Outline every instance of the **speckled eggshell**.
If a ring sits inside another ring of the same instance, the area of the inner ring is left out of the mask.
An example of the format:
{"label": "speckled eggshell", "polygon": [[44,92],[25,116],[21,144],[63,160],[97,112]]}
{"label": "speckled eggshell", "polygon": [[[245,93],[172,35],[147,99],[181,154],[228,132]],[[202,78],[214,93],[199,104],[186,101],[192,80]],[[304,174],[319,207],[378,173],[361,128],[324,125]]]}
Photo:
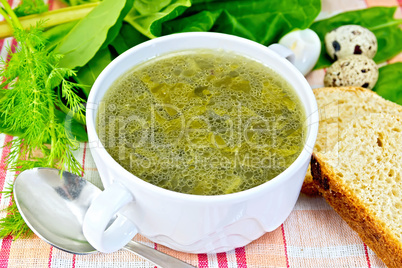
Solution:
{"label": "speckled eggshell", "polygon": [[328,55],[333,59],[336,60],[352,55],[364,55],[369,58],[373,58],[377,51],[377,40],[374,34],[369,30],[365,28],[358,25],[347,25],[336,28],[325,35],[325,44]]}
{"label": "speckled eggshell", "polygon": [[378,68],[374,61],[362,55],[352,55],[334,62],[327,70],[324,79],[324,85],[327,87],[351,86],[355,86],[362,87],[372,89],[377,81],[378,77]]}

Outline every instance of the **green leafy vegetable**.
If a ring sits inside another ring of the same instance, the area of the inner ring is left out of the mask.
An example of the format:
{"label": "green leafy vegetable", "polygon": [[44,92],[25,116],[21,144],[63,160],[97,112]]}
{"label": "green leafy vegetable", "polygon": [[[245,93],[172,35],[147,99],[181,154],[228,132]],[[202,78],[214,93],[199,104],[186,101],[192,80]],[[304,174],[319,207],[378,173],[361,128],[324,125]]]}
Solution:
{"label": "green leafy vegetable", "polygon": [[[86,65],[79,69],[77,73],[77,79],[79,83],[87,85],[92,85],[95,81],[98,76],[107,65],[111,62],[113,58],[110,51],[107,49],[102,49],[97,52],[97,53]],[[86,95],[86,97],[88,97],[90,88],[89,86],[84,88],[84,92]]]}
{"label": "green leafy vegetable", "polygon": [[136,45],[146,41],[150,39],[143,35],[128,23],[124,22],[121,28],[119,33],[116,37],[110,44],[110,45],[114,50],[117,54],[121,54],[127,50],[135,46]]}
{"label": "green leafy vegetable", "polygon": [[[91,60],[78,70],[74,78],[78,83],[88,86],[82,87],[84,95],[88,97],[91,87],[95,81],[98,76],[109,63],[118,55],[124,52],[134,46],[147,40],[149,40],[141,34],[134,28],[128,23],[123,23],[122,27],[108,47],[99,50]],[[63,32],[65,28],[67,32],[71,26],[63,25],[57,26],[58,29],[54,29],[55,34],[51,36],[51,41],[57,43],[58,36]],[[68,114],[68,107],[66,111]],[[45,33],[48,34],[49,30]]]}
{"label": "green leafy vegetable", "polygon": [[132,8],[132,7],[134,0],[126,0],[125,3],[126,1],[124,8],[122,9],[120,14],[112,27],[111,26],[107,33],[107,37],[103,44],[101,48],[102,49],[108,46],[116,37],[119,33],[123,23],[123,21],[125,17]]}
{"label": "green leafy vegetable", "polygon": [[310,28],[316,32],[320,38],[322,44],[321,55],[314,69],[319,69],[331,65],[332,61],[326,52],[324,41],[325,34],[334,29],[343,25],[354,24],[360,25],[369,29],[375,34],[378,42],[378,50],[374,60],[378,63],[388,60],[402,51],[402,30],[400,26],[402,23],[402,19],[395,19],[394,14],[396,10],[396,7],[373,7],[367,9],[345,12],[324,20],[318,21],[312,24]]}
{"label": "green leafy vegetable", "polygon": [[28,15],[42,13],[48,11],[48,5],[45,4],[43,0],[33,0],[29,1],[21,1],[21,3],[14,9],[14,13],[19,17],[22,16],[26,16]]}
{"label": "green leafy vegetable", "polygon": [[[105,0],[95,8],[74,27],[55,49],[56,52],[65,55],[60,61],[60,66],[72,69],[83,66],[91,60],[109,37],[108,35],[110,30],[118,32],[118,30],[114,29],[114,25],[122,21],[132,4],[132,0]],[[109,40],[110,43],[113,40]]]}
{"label": "green leafy vegetable", "polygon": [[386,99],[402,105],[402,62],[396,62],[398,63],[389,64],[379,68],[379,78],[373,90],[374,91],[381,96]]}
{"label": "green leafy vegetable", "polygon": [[52,50],[59,44],[78,22],[78,20],[74,20],[76,21],[73,21],[55,26],[45,31],[43,35],[46,40],[47,40],[46,47],[47,50]]}
{"label": "green leafy vegetable", "polygon": [[155,1],[149,0],[142,0],[134,2],[134,7],[128,14],[124,20],[129,23],[134,27],[141,33],[149,38],[154,38],[162,35],[162,23],[170,20],[175,18],[183,13],[187,8],[191,6],[191,1],[189,0]]}
{"label": "green leafy vegetable", "polygon": [[71,114],[66,114],[61,111],[57,109],[55,111],[56,122],[63,124],[67,134],[71,140],[75,140],[78,142],[87,142],[88,140],[87,131],[86,133],[85,123],[84,125],[80,122],[79,122],[72,117],[71,118]]}
{"label": "green leafy vegetable", "polygon": [[225,33],[244,37],[266,45],[278,41],[280,37],[294,29],[298,28],[303,29],[309,27],[321,9],[320,0],[284,1],[191,1],[182,0],[172,1],[169,5],[169,1],[160,1],[156,4],[152,1],[141,0],[143,1],[135,1],[134,7],[125,19],[139,31],[147,37],[152,38],[163,35],[180,32],[197,31],[212,31]]}
{"label": "green leafy vegetable", "polygon": [[[72,151],[77,145],[76,141],[71,138],[71,134],[66,132],[64,125],[56,116],[56,106],[58,102],[53,89],[55,83],[61,83],[68,103],[74,113],[80,117],[84,117],[82,99],[74,93],[77,85],[64,78],[74,74],[71,70],[57,66],[62,55],[51,52],[50,53],[44,49],[45,40],[39,27],[32,28],[28,31],[24,30],[6,0],[0,0],[6,11],[0,9],[0,13],[14,27],[14,35],[19,45],[17,51],[12,56],[5,67],[0,70],[0,75],[4,80],[0,87],[2,97],[0,101],[0,113],[2,120],[1,125],[13,132],[25,131],[13,140],[8,161],[9,167],[16,170],[23,170],[36,166],[57,167],[71,171],[77,174],[81,172],[80,164],[73,156]],[[34,154],[37,149],[43,155],[37,158]],[[47,141],[51,146],[50,148],[46,145]]]}
{"label": "green leafy vegetable", "polygon": [[278,41],[280,37],[294,29],[302,29],[307,28],[311,25],[321,9],[321,2],[318,0],[302,0],[300,1],[194,1],[193,5],[178,19],[167,23],[165,28],[164,34],[175,32],[181,32],[199,29],[225,33],[239,36],[250,39],[265,45]]}
{"label": "green leafy vegetable", "polygon": [[169,33],[180,32],[197,32],[210,31],[216,23],[218,18],[222,15],[223,11],[222,8],[218,10],[210,11],[205,10],[192,15],[168,22],[164,26],[164,30],[163,30],[165,34]]}

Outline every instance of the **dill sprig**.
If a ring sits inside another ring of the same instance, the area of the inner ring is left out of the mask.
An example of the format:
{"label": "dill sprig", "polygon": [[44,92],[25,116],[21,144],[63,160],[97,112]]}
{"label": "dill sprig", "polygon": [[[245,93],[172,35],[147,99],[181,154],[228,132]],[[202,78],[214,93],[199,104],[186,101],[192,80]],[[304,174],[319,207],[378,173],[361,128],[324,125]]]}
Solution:
{"label": "dill sprig", "polygon": [[[56,87],[62,87],[62,95],[71,111],[70,116],[84,119],[84,100],[76,94],[76,90],[81,86],[67,79],[76,74],[70,69],[58,67],[62,55],[46,49],[46,40],[43,35],[43,30],[39,24],[27,30],[23,29],[17,17],[6,0],[0,0],[5,9],[0,8],[0,13],[14,30],[14,36],[18,43],[15,52],[11,54],[11,47],[9,51],[11,58],[7,61],[1,58],[0,79],[0,117],[3,121],[1,125],[15,133],[21,133],[10,144],[10,153],[7,160],[8,170],[20,171],[36,167],[53,167],[79,174],[83,171],[80,164],[72,153],[79,145],[65,126],[63,121],[56,116],[56,108],[61,105],[61,101],[57,96]],[[8,230],[16,230],[21,227],[23,220],[13,204],[7,208],[7,214],[15,216],[4,218],[0,225],[2,236]]]}
{"label": "dill sprig", "polygon": [[[1,90],[5,90],[0,103],[0,111],[4,119],[3,124],[12,131],[24,129],[24,133],[12,141],[10,154],[8,160],[9,168],[16,170],[22,170],[36,166],[55,167],[68,170],[78,174],[81,172],[79,164],[73,157],[70,151],[78,145],[68,135],[63,124],[56,119],[55,112],[56,106],[60,101],[57,97],[54,87],[61,83],[63,95],[67,96],[67,103],[79,116],[83,118],[83,99],[74,93],[74,89],[77,85],[66,79],[64,75],[73,75],[73,71],[62,68],[57,68],[57,63],[61,56],[45,50],[45,40],[42,36],[41,28],[37,27],[29,30],[15,29],[14,35],[19,45],[16,51],[8,62],[4,62],[0,73],[8,87],[4,86]],[[42,154],[37,158],[38,150]],[[50,148],[46,145],[50,143]]]}

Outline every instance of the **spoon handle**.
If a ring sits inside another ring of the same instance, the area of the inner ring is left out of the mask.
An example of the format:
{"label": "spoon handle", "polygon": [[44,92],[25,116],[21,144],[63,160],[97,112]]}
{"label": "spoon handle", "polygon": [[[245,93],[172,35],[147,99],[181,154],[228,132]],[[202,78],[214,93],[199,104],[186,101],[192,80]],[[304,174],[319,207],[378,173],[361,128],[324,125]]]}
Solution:
{"label": "spoon handle", "polygon": [[135,241],[131,241],[122,248],[144,258],[158,266],[162,268],[196,268],[196,267],[186,263],[176,258],[154,249],[144,245]]}

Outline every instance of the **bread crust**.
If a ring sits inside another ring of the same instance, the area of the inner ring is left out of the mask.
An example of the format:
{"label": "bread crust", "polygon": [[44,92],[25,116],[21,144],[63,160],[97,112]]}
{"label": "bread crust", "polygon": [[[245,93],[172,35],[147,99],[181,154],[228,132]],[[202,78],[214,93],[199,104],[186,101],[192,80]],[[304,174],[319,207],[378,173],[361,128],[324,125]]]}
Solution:
{"label": "bread crust", "polygon": [[362,201],[354,194],[352,190],[347,187],[338,176],[330,165],[326,164],[325,157],[319,153],[313,153],[311,161],[311,170],[313,177],[313,181],[316,187],[321,194],[333,208],[361,238],[383,261],[389,268],[400,268],[402,265],[402,244],[382,222],[377,218],[367,209]]}
{"label": "bread crust", "polygon": [[311,170],[309,165],[303,184],[302,185],[301,192],[304,194],[311,196],[319,196],[321,195],[316,186],[313,180],[313,178],[311,174]]}

